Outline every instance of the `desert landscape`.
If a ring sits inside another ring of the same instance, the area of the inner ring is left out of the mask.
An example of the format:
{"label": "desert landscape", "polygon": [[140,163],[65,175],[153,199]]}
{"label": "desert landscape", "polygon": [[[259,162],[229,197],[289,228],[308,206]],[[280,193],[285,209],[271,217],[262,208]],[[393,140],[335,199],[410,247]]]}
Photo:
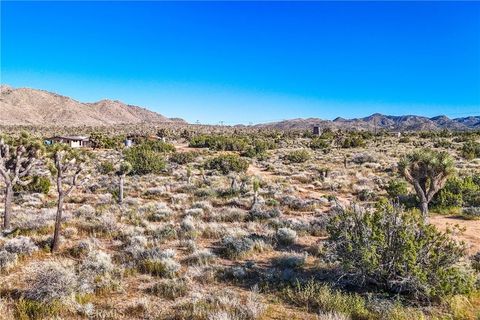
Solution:
{"label": "desert landscape", "polygon": [[0,320],[480,320],[480,1],[20,1],[6,0],[0,4]]}
{"label": "desert landscape", "polygon": [[[461,131],[443,128],[393,131],[378,126],[376,132],[353,126],[346,128],[324,125],[285,129],[272,124],[263,126],[204,126],[169,120],[159,115],[151,121],[127,123],[118,131],[115,126],[57,126],[20,124],[1,127],[0,160],[3,228],[0,239],[0,315],[6,319],[349,319],[474,319],[479,316],[480,224],[480,122]],[[84,135],[88,144],[77,148],[68,137]],[[2,90],[2,103],[9,99],[22,106],[22,99],[11,99],[13,89]],[[423,184],[429,213],[421,212],[423,195],[415,188]],[[22,89],[22,97],[35,100],[36,91]],[[124,112],[117,102],[109,107],[112,112]],[[64,141],[51,138],[61,132]]]}

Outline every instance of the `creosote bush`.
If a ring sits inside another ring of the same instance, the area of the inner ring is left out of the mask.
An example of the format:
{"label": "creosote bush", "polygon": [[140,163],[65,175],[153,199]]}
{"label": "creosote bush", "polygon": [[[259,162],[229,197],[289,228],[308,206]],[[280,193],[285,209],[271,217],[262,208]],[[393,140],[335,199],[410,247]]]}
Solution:
{"label": "creosote bush", "polygon": [[198,156],[198,153],[196,152],[174,152],[176,153],[171,154],[169,158],[169,160],[175,163],[183,165],[184,164],[192,163]]}
{"label": "creosote bush", "polygon": [[369,211],[356,207],[340,210],[338,214],[334,215],[329,222],[327,229],[330,234],[330,242],[333,255],[340,263],[345,273],[354,276],[355,280],[361,284],[369,283],[390,291],[412,296],[418,299],[432,299],[453,294],[461,294],[471,292],[474,287],[474,278],[471,272],[460,265],[460,261],[465,257],[466,249],[464,243],[458,243],[450,237],[449,232],[440,232],[434,226],[425,223],[418,211],[406,212],[399,207],[387,204],[383,204],[373,211]]}
{"label": "creosote bush", "polygon": [[236,172],[238,173],[247,171],[249,165],[248,161],[235,154],[222,154],[212,158],[206,161],[204,165],[206,169],[215,170],[219,171],[223,174],[228,174],[231,172]]}
{"label": "creosote bush", "polygon": [[461,153],[464,158],[468,160],[471,160],[475,158],[480,158],[480,143],[473,140],[467,140],[463,145],[461,149]]}
{"label": "creosote bush", "polygon": [[295,150],[288,153],[285,157],[286,160],[291,163],[301,163],[305,162],[311,158],[311,153],[304,149],[299,149],[301,150]]}
{"label": "creosote bush", "polygon": [[144,145],[138,145],[130,148],[124,151],[125,160],[131,164],[132,166],[131,174],[137,175],[152,174],[158,174],[162,172],[165,168],[165,162],[163,158],[163,153],[155,151]]}
{"label": "creosote bush", "polygon": [[30,183],[24,186],[20,185],[16,185],[14,188],[15,193],[16,192],[24,192],[39,193],[48,194],[50,190],[51,186],[51,182],[49,177],[34,175]]}

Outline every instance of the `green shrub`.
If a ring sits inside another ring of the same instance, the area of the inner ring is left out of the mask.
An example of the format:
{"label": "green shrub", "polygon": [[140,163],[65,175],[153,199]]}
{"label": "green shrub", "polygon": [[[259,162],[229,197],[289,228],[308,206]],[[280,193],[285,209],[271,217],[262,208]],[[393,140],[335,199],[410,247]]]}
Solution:
{"label": "green shrub", "polygon": [[312,139],[309,145],[311,149],[318,149],[325,150],[330,148],[331,142],[330,140],[325,139],[318,137],[313,139]]}
{"label": "green shrub", "polygon": [[215,170],[219,171],[223,174],[227,174],[231,172],[238,172],[238,173],[247,171],[249,165],[248,161],[235,154],[222,154],[206,161],[204,165],[206,169]]}
{"label": "green shrub", "polygon": [[125,138],[126,137],[118,135],[116,136],[109,136],[103,133],[99,132],[92,132],[89,138],[91,142],[93,148],[100,148],[113,149],[117,148],[121,146]]}
{"label": "green shrub", "polygon": [[54,301],[50,303],[40,302],[33,300],[26,299],[20,298],[15,305],[15,318],[21,320],[54,318],[56,316],[64,309],[59,301]]}
{"label": "green shrub", "polygon": [[175,152],[175,148],[172,144],[164,142],[160,140],[148,140],[140,144],[143,148],[151,150],[158,153],[166,153]]}
{"label": "green shrub", "polygon": [[480,143],[476,142],[473,140],[467,140],[463,145],[461,149],[461,154],[465,159],[470,160],[474,159],[475,158],[480,158]]}
{"label": "green shrub", "polygon": [[101,174],[105,174],[106,175],[110,174],[114,172],[115,168],[113,163],[109,161],[103,161],[105,162],[101,162],[98,166],[98,170]]}
{"label": "green shrub", "polygon": [[239,137],[219,135],[200,135],[194,137],[190,139],[189,146],[197,148],[208,148],[212,150],[221,151],[245,151],[249,144],[247,140],[243,137]]}
{"label": "green shrub", "polygon": [[471,273],[459,266],[460,260],[465,257],[466,251],[465,245],[451,239],[448,231],[444,233],[440,232],[432,225],[426,224],[418,211],[404,212],[401,208],[388,205],[384,205],[373,211],[365,211],[356,207],[346,210],[342,210],[331,218],[327,227],[330,237],[333,254],[339,262],[345,273],[356,275],[356,279],[360,279],[362,284],[371,283],[389,291],[406,294],[419,299],[430,299],[455,294],[467,293],[473,290],[474,284],[474,278]]}
{"label": "green shrub", "polygon": [[301,150],[296,150],[292,151],[285,156],[285,159],[291,163],[301,163],[305,162],[311,158],[311,155],[307,150],[303,149],[299,149]]}
{"label": "green shrub", "polygon": [[33,176],[32,181],[28,184],[24,186],[18,185],[18,184],[14,186],[14,191],[17,192],[26,192],[39,193],[48,194],[51,186],[51,182],[49,177],[43,176]]}
{"label": "green shrub", "polygon": [[350,148],[365,147],[366,145],[365,137],[363,135],[359,134],[350,134],[350,135],[344,138],[341,145],[343,149],[344,148]]}
{"label": "green shrub", "polygon": [[149,148],[142,145],[138,145],[130,148],[124,151],[125,159],[128,162],[132,165],[132,169],[131,174],[141,175],[153,173],[154,174],[158,174],[162,172],[165,168],[165,162],[162,153],[156,152]]}
{"label": "green shrub", "polygon": [[445,139],[437,139],[433,144],[434,147],[437,148],[444,148],[448,149],[452,147],[452,143],[449,141]]}
{"label": "green shrub", "polygon": [[274,143],[270,141],[262,140],[254,140],[252,143],[242,154],[244,156],[252,158],[265,158],[267,154],[266,155],[266,151],[270,149],[274,149],[276,147]]}
{"label": "green shrub", "polygon": [[476,176],[469,176],[460,178],[458,177],[450,177],[445,184],[444,188],[439,191],[434,197],[432,201],[433,206],[438,209],[445,209],[459,207],[476,207],[480,206],[480,179],[478,175]]}
{"label": "green shrub", "polygon": [[169,157],[170,161],[171,161],[178,164],[187,164],[193,162],[198,157],[198,153],[196,152],[175,152]]}
{"label": "green shrub", "polygon": [[399,197],[406,196],[408,193],[408,185],[406,181],[398,179],[393,179],[388,182],[388,184],[385,188],[386,191],[388,195],[391,199],[396,199]]}

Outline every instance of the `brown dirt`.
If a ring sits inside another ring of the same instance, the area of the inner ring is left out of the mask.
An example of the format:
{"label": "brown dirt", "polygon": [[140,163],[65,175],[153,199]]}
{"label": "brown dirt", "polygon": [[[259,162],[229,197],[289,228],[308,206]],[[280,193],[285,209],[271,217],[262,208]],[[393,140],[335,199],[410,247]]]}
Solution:
{"label": "brown dirt", "polygon": [[442,216],[438,215],[430,217],[430,222],[434,225],[441,230],[445,230],[449,226],[451,227],[457,225],[466,230],[461,234],[456,236],[457,239],[465,241],[469,246],[468,250],[469,254],[473,254],[480,251],[480,220],[466,220],[460,217],[452,216]]}

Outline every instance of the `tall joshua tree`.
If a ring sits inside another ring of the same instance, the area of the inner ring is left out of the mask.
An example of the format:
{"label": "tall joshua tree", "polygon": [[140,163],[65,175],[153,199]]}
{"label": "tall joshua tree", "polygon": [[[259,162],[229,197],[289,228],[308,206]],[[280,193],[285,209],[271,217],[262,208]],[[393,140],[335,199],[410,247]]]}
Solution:
{"label": "tall joshua tree", "polygon": [[453,160],[447,152],[438,152],[428,149],[421,149],[407,155],[402,158],[398,165],[400,173],[404,176],[407,181],[412,184],[420,201],[420,208],[425,221],[428,219],[428,206],[434,195],[445,185],[447,178],[454,172],[454,165]]}
{"label": "tall joshua tree", "polygon": [[119,177],[119,188],[118,203],[121,204],[123,203],[124,195],[124,183],[126,175],[130,173],[132,170],[132,166],[129,162],[125,161],[123,161],[120,165],[116,173]]}
{"label": "tall joshua tree", "polygon": [[74,189],[86,182],[85,171],[85,162],[89,159],[89,154],[83,151],[72,149],[66,145],[58,144],[53,147],[50,151],[50,157],[52,161],[50,168],[51,173],[56,179],[58,197],[57,202],[57,211],[55,221],[54,237],[52,243],[52,252],[58,251],[60,242],[61,225],[64,201],[70,196]]}
{"label": "tall joshua tree", "polygon": [[5,197],[3,227],[5,230],[10,228],[10,220],[13,196],[13,189],[15,185],[26,185],[32,182],[28,178],[34,165],[38,162],[43,153],[44,148],[42,144],[25,133],[22,133],[19,138],[7,137],[0,137],[0,175],[3,179],[5,184]]}

